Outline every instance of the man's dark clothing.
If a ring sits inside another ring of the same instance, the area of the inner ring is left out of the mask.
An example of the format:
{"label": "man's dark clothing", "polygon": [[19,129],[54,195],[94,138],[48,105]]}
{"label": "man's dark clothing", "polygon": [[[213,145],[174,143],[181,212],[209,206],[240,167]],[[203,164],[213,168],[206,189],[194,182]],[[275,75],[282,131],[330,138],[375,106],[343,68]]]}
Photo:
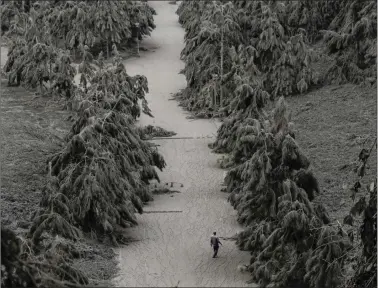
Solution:
{"label": "man's dark clothing", "polygon": [[213,246],[214,254],[213,253],[213,257],[214,259],[217,255],[219,248],[218,244],[217,246]]}
{"label": "man's dark clothing", "polygon": [[221,244],[222,245],[220,241],[219,242],[219,238],[214,235],[215,236],[212,236],[210,241],[211,245],[212,246],[214,251],[213,257],[214,259],[217,255],[219,248],[219,244]]}

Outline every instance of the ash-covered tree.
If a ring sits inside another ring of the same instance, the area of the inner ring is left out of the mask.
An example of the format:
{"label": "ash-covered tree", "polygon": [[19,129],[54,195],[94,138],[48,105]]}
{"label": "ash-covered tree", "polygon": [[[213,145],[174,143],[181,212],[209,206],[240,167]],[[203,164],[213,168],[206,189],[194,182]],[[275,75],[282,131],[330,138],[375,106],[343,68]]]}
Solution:
{"label": "ash-covered tree", "polygon": [[226,87],[230,87],[232,97],[229,97],[229,103],[224,108],[222,112],[226,117],[223,122],[217,133],[217,140],[209,146],[217,153],[231,153],[223,162],[221,166],[226,167],[235,163],[241,163],[245,161],[245,157],[249,157],[248,137],[244,137],[244,130],[249,131],[244,125],[248,125],[252,119],[258,119],[265,114],[263,109],[271,96],[263,88],[263,76],[254,63],[254,59],[258,53],[253,47],[240,45],[238,49],[231,49],[231,55],[233,65],[229,74],[225,78],[227,82]]}
{"label": "ash-covered tree", "polygon": [[1,27],[1,35],[3,36],[9,29],[14,18],[17,13],[20,13],[15,4],[15,1],[9,1],[5,3],[1,3],[0,7]]}
{"label": "ash-covered tree", "polygon": [[56,48],[52,42],[51,34],[49,33],[49,29],[38,16],[38,12],[32,8],[30,15],[22,14],[15,16],[16,21],[11,27],[10,34],[14,31],[15,37],[10,43],[7,61],[3,69],[8,76],[8,81],[9,85],[18,85],[22,84],[31,89],[38,88],[41,94],[50,93],[54,90],[61,94],[63,93],[69,98],[72,94],[72,81],[75,74],[75,70],[71,65],[71,60],[67,52]]}
{"label": "ash-covered tree", "polygon": [[284,44],[284,49],[281,53],[278,59],[267,74],[264,82],[266,90],[270,92],[273,97],[293,95],[306,92],[310,87],[316,85],[318,82],[318,77],[311,66],[312,62],[317,59],[317,56],[313,50],[308,47],[305,43],[303,34],[298,34],[291,37],[289,41]]}
{"label": "ash-covered tree", "polygon": [[110,54],[110,50],[113,44],[114,43],[119,44],[122,38],[131,38],[130,21],[121,7],[121,5],[125,5],[121,2],[117,2],[108,0],[106,1],[96,1],[92,8],[93,10],[93,19],[96,29],[96,34],[100,36],[102,41],[104,41],[106,46],[106,57],[109,58]]}
{"label": "ash-covered tree", "polygon": [[[38,21],[43,24],[43,28],[47,28],[55,46],[71,50],[76,55],[79,51],[81,46],[87,45],[93,54],[99,47],[106,52],[108,58],[113,43],[119,44],[126,43],[131,40],[131,28],[133,24],[139,23],[140,29],[140,33],[139,38],[149,34],[155,27],[153,16],[157,13],[147,3],[136,1],[36,1],[31,5],[37,15]],[[12,24],[15,13],[20,13],[31,14],[9,4],[6,4],[1,7],[4,18],[4,27],[8,28]]]}
{"label": "ash-covered tree", "polygon": [[55,6],[55,10],[60,10],[57,18],[55,23],[61,25],[55,25],[57,33],[61,33],[63,30],[62,38],[64,39],[65,47],[76,52],[79,47],[86,45],[91,48],[95,43],[96,39],[94,28],[94,15],[95,11],[93,6],[88,4],[84,2],[80,2],[73,4],[72,3],[68,4],[59,3]]}
{"label": "ash-covered tree", "polygon": [[70,47],[67,34],[68,34],[74,24],[78,24],[75,20],[75,11],[77,11],[77,7],[78,3],[74,1],[69,1],[62,3],[64,2],[50,3],[49,11],[43,15],[45,16],[50,24],[50,31],[51,35],[54,39],[55,45],[58,47],[63,47],[68,50]]}
{"label": "ash-covered tree", "polygon": [[[293,95],[305,92],[317,83],[317,78],[311,67],[311,62],[316,59],[315,54],[306,43],[305,36],[299,33],[289,38],[282,25],[285,12],[283,4],[275,1],[229,1],[225,4],[205,1],[198,2],[184,1],[180,6],[177,12],[182,23],[186,30],[186,44],[181,54],[182,59],[186,62],[183,72],[187,78],[188,86],[177,95],[183,106],[192,111],[196,111],[196,116],[207,117],[222,116],[227,107],[234,97],[239,84],[234,76],[235,64],[230,56],[230,51],[241,45],[255,51],[253,57],[253,63],[261,73],[262,89],[270,94],[272,98],[284,95]],[[225,21],[233,25],[222,26],[223,19],[219,9],[221,7],[227,7],[229,20]],[[225,28],[223,42],[221,35],[221,27]],[[222,49],[222,43],[227,44],[228,48]]]}
{"label": "ash-covered tree", "polygon": [[[371,146],[367,148],[365,146],[359,153],[358,166],[356,170],[358,179],[353,185],[351,189],[351,197],[354,202],[354,204],[349,213],[344,219],[344,223],[351,226],[348,233],[352,241],[356,238],[360,239],[360,244],[356,247],[362,246],[361,253],[355,257],[357,261],[356,269],[354,275],[348,284],[348,288],[355,288],[359,287],[370,288],[377,287],[377,178],[375,177],[374,181],[366,185],[366,193],[362,192],[361,189],[364,185],[363,181],[365,176],[368,164],[368,161],[377,144],[377,139],[376,137]],[[354,224],[356,217],[362,215],[362,221],[357,230]],[[359,193],[363,195],[357,200],[356,197]]]}
{"label": "ash-covered tree", "polygon": [[[239,27],[236,21],[237,13],[232,3],[224,4],[218,1],[201,4],[206,5],[206,9],[202,11],[201,16],[196,23],[200,26],[189,26],[188,29],[199,29],[198,34],[190,38],[186,38],[186,45],[181,54],[183,60],[186,61],[186,66],[182,71],[186,76],[188,84],[188,88],[182,92],[182,98],[185,99],[185,106],[191,110],[195,110],[206,109],[205,114],[212,114],[224,105],[227,91],[223,84],[225,74],[229,72],[231,65],[229,57],[229,49],[236,43],[241,43]],[[188,13],[188,10],[181,9],[183,14]]]}
{"label": "ash-covered tree", "polygon": [[72,268],[69,263],[65,261],[65,254],[72,253],[76,250],[73,246],[69,247],[70,252],[66,253],[60,244],[56,239],[49,243],[52,244],[43,256],[35,255],[28,240],[18,236],[12,231],[5,227],[1,227],[1,283],[2,287],[26,287],[41,288],[56,287],[60,288],[77,287],[81,287],[89,283],[88,278],[79,271]]}
{"label": "ash-covered tree", "polygon": [[289,38],[279,19],[277,10],[274,5],[270,6],[261,4],[261,7],[256,5],[261,11],[261,15],[255,15],[255,21],[260,24],[255,26],[255,33],[259,36],[251,38],[252,46],[256,47],[259,56],[255,58],[255,63],[261,71],[265,73],[264,88],[274,97],[293,95],[307,91],[313,85],[317,83],[317,79],[310,65],[312,61],[316,59],[315,54],[305,42],[304,36],[300,33]]}
{"label": "ash-covered tree", "polygon": [[[9,31],[10,27],[11,26],[15,16],[21,14],[25,13],[25,14],[29,13],[31,6],[33,1],[29,0],[14,0],[12,1],[2,1],[0,4],[0,8],[1,30],[1,35],[5,37],[6,32]],[[6,35],[9,36],[11,35]]]}
{"label": "ash-covered tree", "polygon": [[8,39],[12,39],[20,37],[27,37],[29,33],[28,33],[31,26],[36,25],[36,12],[32,13],[31,17],[29,17],[29,14],[16,7],[16,2],[10,1],[5,4],[6,5],[1,5],[1,12],[2,22],[5,21],[7,22],[6,27],[6,32],[4,29],[4,36],[8,38]]}
{"label": "ash-covered tree", "polygon": [[251,252],[252,256],[248,268],[252,276],[251,282],[257,283],[266,288],[269,284],[275,287],[291,287],[296,284],[302,287],[336,287],[340,281],[345,253],[350,247],[349,238],[345,235],[340,235],[338,227],[333,227],[323,206],[311,202],[319,188],[316,179],[309,170],[309,162],[307,158],[301,151],[294,139],[289,116],[284,100],[281,98],[271,116],[264,121],[253,118],[241,133],[250,141],[250,159],[231,169],[226,176],[225,183],[230,194],[229,199],[238,213],[238,221],[247,226],[246,230],[240,234],[237,242],[240,248]]}
{"label": "ash-covered tree", "polygon": [[[89,92],[88,91],[88,85],[90,85],[89,80],[94,74],[97,69],[93,63],[94,59],[93,55],[90,53],[89,48],[86,44],[85,46],[81,46],[81,52],[82,60],[78,67],[78,73],[80,73],[80,84],[83,88],[85,93]],[[95,61],[98,63],[99,69],[103,69],[103,57],[102,52],[101,52],[98,57],[98,61]]]}
{"label": "ash-covered tree", "polygon": [[2,226],[1,229],[1,267],[2,265],[1,274],[1,283],[3,287],[36,287],[36,275],[33,275],[29,270],[26,264],[20,259],[21,249],[21,241],[16,236],[14,232]]}
{"label": "ash-covered tree", "polygon": [[333,20],[327,30],[322,31],[326,45],[328,53],[335,56],[335,62],[328,70],[326,77],[338,83],[350,82],[359,83],[366,81],[370,83],[376,83],[377,23],[377,19],[376,15],[377,5],[376,1],[363,1],[347,0],[342,3],[340,11]]}
{"label": "ash-covered tree", "polygon": [[[70,57],[64,51],[58,50],[53,46],[38,42],[37,37],[35,39],[22,48],[21,46],[23,42],[19,40],[13,45],[9,51],[9,58],[4,68],[5,72],[9,73],[9,85],[22,84],[31,89],[39,88],[39,93],[43,94],[55,91],[66,94],[67,99],[71,97],[73,88],[72,81],[75,74],[75,69],[70,65],[71,63]],[[29,46],[30,50],[27,49]]]}
{"label": "ash-covered tree", "polygon": [[[147,87],[147,82],[145,77],[139,75],[132,77],[128,75],[114,45],[113,52],[115,56],[115,64],[103,67],[96,71],[89,81],[91,85],[87,89],[87,93],[78,89],[80,104],[78,108],[78,117],[72,127],[67,139],[67,146],[61,151],[52,157],[49,162],[50,167],[49,174],[51,178],[44,191],[40,211],[36,214],[34,224],[30,231],[30,235],[35,243],[39,242],[44,231],[54,234],[59,234],[67,238],[76,239],[80,234],[80,230],[91,232],[100,237],[104,234],[109,237],[115,243],[122,241],[122,234],[119,230],[136,224],[135,212],[143,213],[143,203],[153,199],[147,187],[150,179],[159,179],[154,166],[162,170],[165,165],[164,160],[157,150],[148,143],[140,139],[138,130],[134,125],[134,121],[140,114],[138,100],[142,100],[146,104],[144,97]],[[144,107],[143,112],[150,114],[148,107]]]}
{"label": "ash-covered tree", "polygon": [[201,18],[202,14],[210,3],[210,1],[193,1],[183,0],[180,4],[176,12],[179,17],[179,22],[184,28],[186,32],[184,38],[185,40],[190,39],[196,36],[200,29],[201,22]]}
{"label": "ash-covered tree", "polygon": [[81,2],[72,8],[69,7],[67,13],[72,14],[71,19],[73,18],[74,22],[70,27],[67,33],[67,41],[71,48],[76,48],[82,45],[86,45],[91,49],[95,49],[96,45],[105,46],[106,57],[110,58],[110,51],[113,44],[126,43],[131,40],[132,35],[131,31],[134,24],[138,23],[140,28],[140,38],[144,35],[150,35],[150,33],[155,27],[153,16],[157,13],[146,3],[138,3],[135,1],[108,1],[85,1]]}
{"label": "ash-covered tree", "polygon": [[304,1],[285,1],[285,22],[284,28],[289,35],[297,34],[300,31],[304,31],[307,39],[312,43],[313,43],[321,39],[321,35],[320,31],[328,28],[330,24],[337,14],[343,1],[338,0],[334,1],[323,0],[315,1],[306,0]]}
{"label": "ash-covered tree", "polygon": [[[139,37],[138,35],[140,41],[144,35],[149,36],[156,27],[153,16],[156,15],[156,11],[150,6],[149,6],[147,2],[131,1],[133,2],[124,1],[126,2],[122,9],[127,11],[132,25],[138,23],[140,32]],[[131,6],[132,7],[126,6],[126,3]]]}
{"label": "ash-covered tree", "polygon": [[285,47],[284,47],[287,37],[284,32],[283,28],[277,17],[277,14],[267,5],[263,5],[261,11],[262,15],[261,19],[257,14],[257,21],[261,22],[259,27],[260,29],[259,33],[258,40],[256,38],[256,43],[253,43],[259,52],[259,56],[256,60],[259,68],[264,72],[269,71],[274,65],[281,55],[281,54]]}

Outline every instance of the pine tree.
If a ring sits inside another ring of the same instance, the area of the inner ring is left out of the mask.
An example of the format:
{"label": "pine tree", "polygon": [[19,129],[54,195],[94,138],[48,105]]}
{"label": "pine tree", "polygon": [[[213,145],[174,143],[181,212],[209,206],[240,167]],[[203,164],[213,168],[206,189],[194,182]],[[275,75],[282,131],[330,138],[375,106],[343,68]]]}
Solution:
{"label": "pine tree", "polygon": [[93,11],[93,18],[96,29],[96,34],[101,36],[102,40],[106,43],[106,55],[108,59],[110,55],[109,52],[114,42],[115,43],[120,43],[122,38],[131,38],[131,34],[130,25],[129,19],[125,17],[126,15],[122,9],[120,9],[121,2],[107,1],[97,1],[95,5],[92,7]]}
{"label": "pine tree", "polygon": [[30,8],[30,5],[24,5],[26,4],[24,0],[23,1],[19,0],[14,0],[16,1],[3,1],[0,5],[1,28],[1,36],[5,36],[11,27],[13,23],[17,23],[19,21],[15,18],[28,13]]}
{"label": "pine tree", "polygon": [[143,35],[150,35],[152,30],[156,28],[156,26],[154,23],[153,15],[156,15],[156,11],[150,6],[145,2],[139,2],[135,1],[131,2],[125,1],[122,6],[122,9],[128,14],[130,19],[130,23],[138,23],[140,30],[139,40],[142,40]]}
{"label": "pine tree", "polygon": [[[10,4],[2,5],[1,9],[3,16],[3,22],[4,31],[9,29],[13,22],[16,14],[22,14],[29,15],[35,12],[39,23],[39,28],[47,29],[49,34],[55,46],[59,46],[62,42],[65,49],[69,49],[76,54],[81,46],[87,45],[92,53],[98,45],[105,44],[105,49],[106,55],[108,58],[113,43],[120,44],[121,42],[127,44],[131,39],[131,25],[137,23],[140,25],[140,37],[147,35],[155,28],[153,17],[156,13],[146,2],[142,3],[134,1],[61,1],[36,1],[29,13],[28,9],[20,10],[16,4]],[[9,38],[13,36],[8,33]]]}
{"label": "pine tree", "polygon": [[67,99],[71,99],[75,92],[76,88],[73,82],[73,79],[76,73],[75,69],[71,66],[72,60],[68,52],[60,50],[58,55],[57,60],[53,68],[54,73],[51,77],[51,81],[52,85],[51,85],[50,89],[55,92],[59,95],[63,95]]}
{"label": "pine tree", "polygon": [[274,63],[279,59],[280,55],[284,49],[284,44],[288,37],[284,34],[284,30],[277,17],[277,14],[268,6],[266,5],[262,7],[262,16],[259,37],[256,47],[259,53],[259,57],[257,59],[259,67],[263,72],[267,71],[273,67]]}
{"label": "pine tree", "polygon": [[[366,192],[364,193],[360,191],[363,186],[363,182],[365,175],[368,162],[373,150],[377,148],[377,139],[376,137],[371,146],[360,151],[358,159],[358,166],[356,170],[358,179],[351,188],[351,197],[354,202],[349,214],[344,219],[344,224],[350,225],[351,227],[347,233],[353,242],[356,234],[361,241],[359,244],[362,246],[361,253],[355,256],[357,263],[357,268],[349,284],[349,288],[361,287],[372,288],[377,286],[377,203],[377,178],[366,187]],[[358,229],[354,226],[355,218],[360,215],[363,215],[362,224],[359,225]],[[362,193],[358,200],[355,199],[356,195]]]}
{"label": "pine tree", "polygon": [[297,94],[306,92],[310,87],[316,85],[318,82],[318,78],[311,66],[312,62],[317,59],[315,52],[308,48],[303,38],[304,38],[302,34],[298,34],[291,37],[289,41],[284,45],[285,49],[281,53],[280,57],[272,67],[271,70],[267,75],[265,82],[266,90],[271,91],[273,98],[284,94],[284,96]]}
{"label": "pine tree", "polygon": [[[201,16],[187,28],[198,30],[198,34],[190,38],[186,36],[186,47],[181,54],[183,60],[186,60],[186,68],[181,72],[185,74],[189,85],[187,90],[182,92],[185,97],[185,102],[188,109],[193,110],[197,110],[206,109],[205,114],[213,115],[219,108],[224,106],[224,101],[228,101],[222,96],[227,93],[223,77],[228,73],[231,66],[228,49],[235,43],[240,43],[240,33],[238,33],[239,27],[236,21],[237,12],[231,3],[224,4],[212,1],[214,2],[194,4],[187,4],[187,9],[179,8],[184,18],[186,13],[194,13],[188,9],[193,6],[197,8],[206,6],[207,9],[203,10]],[[190,31],[193,36],[195,34]]]}
{"label": "pine tree", "polygon": [[[1,283],[3,287],[33,287],[38,288],[57,287],[61,288],[78,287],[88,284],[88,278],[79,271],[74,269],[69,265],[72,263],[66,262],[65,256],[66,252],[62,249],[55,249],[58,244],[59,248],[68,247],[63,243],[58,243],[57,239],[48,242],[52,243],[47,251],[43,251],[44,253],[43,257],[39,257],[32,252],[29,241],[15,235],[15,233],[6,227],[1,227],[1,261],[2,265],[1,276]],[[69,251],[74,252],[76,249],[71,244]]]}
{"label": "pine tree", "polygon": [[[231,169],[226,176],[225,183],[230,194],[229,199],[238,213],[238,221],[247,226],[246,230],[240,234],[237,243],[241,249],[251,251],[252,256],[248,269],[252,275],[251,281],[265,287],[270,284],[276,287],[289,287],[293,285],[309,285],[309,287],[334,287],[339,282],[343,265],[345,251],[350,248],[349,239],[345,236],[340,236],[337,229],[326,225],[330,222],[323,206],[312,203],[314,191],[318,191],[317,182],[312,173],[308,171],[309,161],[303,154],[294,140],[286,105],[282,97],[278,102],[272,116],[263,122],[256,119],[251,120],[250,126],[246,125],[244,129],[250,133],[242,135],[251,143],[249,152],[250,158],[243,163]],[[328,261],[322,260],[325,254]]]}
{"label": "pine tree", "polygon": [[75,74],[75,69],[70,65],[71,61],[66,52],[57,49],[52,45],[47,43],[39,42],[36,36],[31,41],[27,42],[20,38],[16,39],[12,44],[8,53],[9,57],[4,67],[4,71],[8,73],[9,79],[9,85],[18,84],[22,84],[31,89],[38,88],[41,93],[50,93],[55,90],[60,94],[64,92],[67,98],[71,97],[73,86],[72,81]]}
{"label": "pine tree", "polygon": [[[56,46],[61,41],[63,41],[65,50],[69,48],[69,42],[67,38],[67,34],[72,30],[74,25],[77,24],[74,20],[74,14],[77,3],[73,1],[69,1],[65,3],[59,3],[55,5],[51,5],[50,11],[46,16],[51,26],[51,34],[55,39]],[[89,27],[84,27],[87,28]]]}
{"label": "pine tree", "polygon": [[335,63],[329,68],[326,77],[340,83],[348,81],[355,83],[360,83],[366,81],[372,83],[376,83],[376,67],[377,25],[376,14],[377,4],[373,1],[357,1],[350,0],[343,1],[342,8],[333,20],[327,30],[322,31],[327,48],[328,53],[335,56]]}
{"label": "pine tree", "polygon": [[256,7],[261,9],[261,15],[256,15],[255,22],[259,23],[255,28],[255,33],[260,36],[251,39],[253,44],[256,48],[259,56],[255,58],[255,62],[259,69],[265,73],[264,88],[274,97],[293,95],[307,91],[312,86],[317,83],[317,78],[311,67],[311,62],[316,59],[315,54],[306,44],[305,37],[301,34],[297,34],[289,38],[282,25],[278,15],[281,10],[274,5],[270,6],[261,4]]}
{"label": "pine tree", "polygon": [[[293,95],[305,92],[318,82],[317,77],[311,67],[311,62],[316,59],[315,54],[306,43],[306,38],[301,34],[297,34],[289,38],[281,23],[284,19],[285,11],[282,3],[265,1],[241,1],[227,2],[227,13],[230,25],[223,27],[223,22],[221,6],[216,2],[203,1],[197,2],[183,1],[178,10],[179,18],[186,31],[185,40],[185,47],[182,51],[181,56],[186,65],[182,72],[186,77],[188,86],[176,96],[189,111],[196,111],[196,117],[211,117],[228,115],[230,111],[227,107],[234,97],[238,86],[239,78],[235,76],[235,64],[231,58],[231,49],[235,49],[241,45],[255,51],[253,57],[253,63],[260,72],[263,85],[261,89],[271,94],[272,98],[284,95]],[[244,78],[244,89],[250,85],[251,78]],[[222,43],[222,32],[224,27],[224,40]],[[222,47],[228,47],[227,51],[222,50]]]}
{"label": "pine tree", "polygon": [[227,166],[233,163],[240,163],[246,160],[244,158],[249,156],[248,137],[244,137],[249,130],[248,125],[253,125],[253,119],[259,119],[264,113],[263,109],[271,96],[263,88],[261,73],[254,64],[254,59],[258,53],[252,46],[246,47],[240,45],[238,50],[231,49],[231,55],[233,66],[231,70],[225,79],[228,80],[225,86],[229,87],[231,97],[229,97],[230,101],[223,111],[227,117],[222,124],[217,134],[217,140],[209,146],[216,152],[221,153],[232,153],[221,165]]}
{"label": "pine tree", "polygon": [[304,1],[288,1],[285,10],[286,10],[285,21],[285,28],[289,35],[294,35],[299,33],[299,31],[304,31],[308,40],[313,43],[319,40],[321,35],[318,31],[327,29],[334,18],[339,11],[342,1],[332,1],[324,0],[314,1],[306,0]]}
{"label": "pine tree", "polygon": [[243,34],[243,38],[251,42],[252,45],[255,46],[259,36],[261,32],[261,22],[263,15],[262,11],[266,4],[265,1],[245,1],[235,0],[234,3],[239,12],[239,24],[241,28]]}
{"label": "pine tree", "polygon": [[133,77],[128,75],[115,46],[113,46],[114,64],[103,67],[101,58],[96,62],[100,67],[89,80],[91,85],[87,88],[87,94],[80,90],[75,91],[80,95],[75,97],[81,101],[78,110],[78,117],[72,127],[67,139],[67,146],[49,160],[49,174],[51,178],[44,191],[40,210],[36,216],[30,235],[35,243],[39,243],[42,231],[48,231],[53,234],[58,234],[70,239],[75,239],[80,236],[80,231],[92,231],[97,235],[105,234],[110,237],[113,242],[123,241],[120,229],[136,225],[135,212],[143,213],[143,203],[153,199],[148,189],[149,180],[154,179],[160,180],[153,166],[162,169],[166,166],[164,160],[157,150],[148,143],[140,139],[139,131],[134,125],[135,119],[141,115],[138,100],[144,102],[143,112],[150,114],[144,96],[148,88],[146,78],[138,75]]}
{"label": "pine tree", "polygon": [[[89,85],[88,80],[89,79],[93,76],[96,70],[96,68],[93,63],[94,58],[92,54],[90,53],[89,48],[87,45],[81,47],[82,58],[82,62],[79,64],[78,71],[81,75],[80,76],[80,83],[83,87],[83,88],[86,94],[87,93],[88,85]],[[99,55],[100,60],[102,59],[102,55],[103,54]]]}
{"label": "pine tree", "polygon": [[14,24],[10,28],[9,33],[13,33],[13,39],[9,48],[7,61],[3,69],[8,74],[9,80],[9,85],[22,84],[32,89],[39,88],[41,93],[50,93],[55,90],[60,94],[65,90],[64,92],[68,98],[72,95],[73,86],[72,81],[75,73],[74,68],[70,66],[71,60],[65,51],[56,48],[54,44],[45,18],[40,16],[39,11],[44,9],[47,4],[42,4],[43,7],[32,8],[29,15],[24,13],[16,15]]}
{"label": "pine tree", "polygon": [[95,10],[93,5],[89,5],[84,2],[80,2],[73,6],[64,6],[67,8],[65,12],[69,15],[69,19],[70,19],[72,23],[67,31],[64,22],[62,22],[63,26],[57,30],[62,31],[66,31],[64,35],[65,43],[66,47],[70,49],[70,50],[74,49],[75,51],[81,46],[87,45],[88,47],[92,47],[95,43],[97,34],[94,30],[94,26],[95,20],[94,16]]}

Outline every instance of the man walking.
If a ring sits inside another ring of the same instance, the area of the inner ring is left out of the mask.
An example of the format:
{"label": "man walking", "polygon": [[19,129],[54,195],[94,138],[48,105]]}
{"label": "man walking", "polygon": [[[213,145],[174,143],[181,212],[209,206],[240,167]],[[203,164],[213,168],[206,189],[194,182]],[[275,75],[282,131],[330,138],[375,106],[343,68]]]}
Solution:
{"label": "man walking", "polygon": [[218,240],[220,239],[216,236],[216,232],[213,232],[213,236],[212,234],[210,241],[211,247],[213,247],[214,253],[213,258],[216,258],[217,256],[217,255],[219,248],[219,244],[222,245],[222,243]]}

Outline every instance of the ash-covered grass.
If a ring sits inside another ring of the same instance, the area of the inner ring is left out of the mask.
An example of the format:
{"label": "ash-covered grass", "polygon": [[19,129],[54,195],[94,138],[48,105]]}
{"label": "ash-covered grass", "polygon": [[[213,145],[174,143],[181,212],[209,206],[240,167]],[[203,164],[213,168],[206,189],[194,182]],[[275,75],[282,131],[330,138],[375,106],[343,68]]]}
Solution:
{"label": "ash-covered grass", "polygon": [[63,104],[49,98],[39,97],[20,87],[7,87],[6,81],[1,82],[1,117],[2,123],[1,152],[1,216],[3,224],[28,227],[25,222],[29,222],[31,214],[35,211],[40,199],[41,190],[46,180],[46,159],[50,154],[59,150],[63,143],[63,138],[71,123],[64,121],[70,114],[62,110]]}
{"label": "ash-covered grass", "polygon": [[[321,193],[315,200],[324,204],[333,220],[339,220],[341,224],[343,219],[348,213],[353,202],[350,196],[349,188],[357,179],[357,175],[353,170],[363,143],[368,138],[367,145],[376,137],[377,96],[375,87],[359,86],[348,84],[327,86],[305,95],[290,97],[286,99],[293,114],[293,119],[296,129],[296,140],[310,160],[312,169],[319,181]],[[370,168],[363,180],[373,181],[377,172],[376,149],[369,161]]]}

